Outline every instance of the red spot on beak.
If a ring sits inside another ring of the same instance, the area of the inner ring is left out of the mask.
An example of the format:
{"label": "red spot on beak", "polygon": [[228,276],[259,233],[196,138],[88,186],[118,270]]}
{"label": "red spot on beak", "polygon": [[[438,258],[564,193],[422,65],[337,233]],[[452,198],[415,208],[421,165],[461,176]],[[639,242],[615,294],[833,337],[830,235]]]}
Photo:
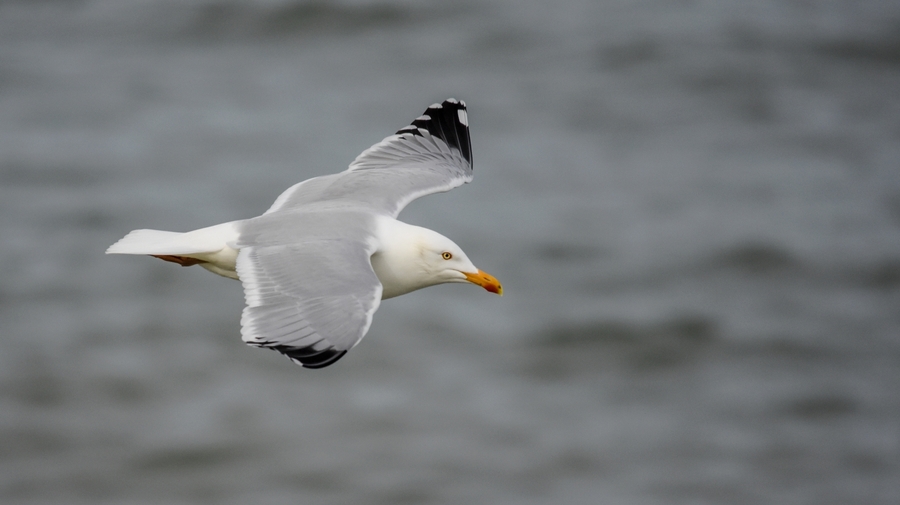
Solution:
{"label": "red spot on beak", "polygon": [[502,286],[496,278],[489,274],[481,270],[480,270],[475,274],[464,272],[462,273],[466,276],[466,280],[482,287],[488,291],[502,296],[503,292]]}

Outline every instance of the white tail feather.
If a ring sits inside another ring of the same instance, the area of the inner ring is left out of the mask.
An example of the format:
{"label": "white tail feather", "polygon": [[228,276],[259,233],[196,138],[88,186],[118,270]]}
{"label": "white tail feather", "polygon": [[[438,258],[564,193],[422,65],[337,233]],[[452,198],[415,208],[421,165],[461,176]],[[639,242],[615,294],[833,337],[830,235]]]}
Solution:
{"label": "white tail feather", "polygon": [[107,254],[173,255],[191,255],[205,253],[214,253],[225,248],[236,239],[238,234],[233,222],[222,224],[185,233],[146,229],[134,230],[105,250]]}

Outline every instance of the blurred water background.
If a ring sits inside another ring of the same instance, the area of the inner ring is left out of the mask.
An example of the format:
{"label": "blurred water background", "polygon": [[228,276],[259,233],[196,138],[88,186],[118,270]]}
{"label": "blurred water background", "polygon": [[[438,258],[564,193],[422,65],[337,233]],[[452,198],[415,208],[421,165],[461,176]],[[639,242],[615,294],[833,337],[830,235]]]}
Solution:
{"label": "blurred water background", "polygon": [[[900,3],[849,1],[477,1],[25,0],[0,2],[0,500],[5,504],[453,504],[897,504],[900,492]],[[134,227],[185,230],[261,214],[284,188],[309,177],[342,170],[357,154],[449,95],[468,101],[476,172],[474,184],[413,203],[400,218],[438,230],[458,242],[480,267],[502,279],[507,294],[502,298],[462,285],[436,287],[384,303],[362,344],[329,369],[310,371],[240,342],[241,286],[236,282],[148,258],[103,256],[104,249]]]}

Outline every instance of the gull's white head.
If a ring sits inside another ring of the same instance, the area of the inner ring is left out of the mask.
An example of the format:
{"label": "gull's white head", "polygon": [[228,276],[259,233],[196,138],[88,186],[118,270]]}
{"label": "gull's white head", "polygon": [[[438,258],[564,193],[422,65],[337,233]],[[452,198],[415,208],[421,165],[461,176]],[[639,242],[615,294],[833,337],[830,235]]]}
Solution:
{"label": "gull's white head", "polygon": [[380,236],[381,248],[370,258],[373,268],[383,286],[383,298],[390,298],[433,285],[446,283],[469,282],[482,287],[488,291],[502,296],[502,287],[497,279],[476,267],[458,245],[448,238],[430,229],[410,225],[394,220],[385,221]]}
{"label": "gull's white head", "polygon": [[480,286],[488,291],[502,296],[502,286],[496,278],[476,267],[458,245],[448,238],[434,231],[422,228],[418,248],[421,263],[434,284],[454,282],[469,282]]}

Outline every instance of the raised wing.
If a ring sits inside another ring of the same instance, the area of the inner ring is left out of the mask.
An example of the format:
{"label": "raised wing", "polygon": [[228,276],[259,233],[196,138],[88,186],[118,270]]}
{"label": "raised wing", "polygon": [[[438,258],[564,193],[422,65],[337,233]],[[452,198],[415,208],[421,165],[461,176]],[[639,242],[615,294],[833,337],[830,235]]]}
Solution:
{"label": "raised wing", "polygon": [[[295,223],[289,236],[274,240],[271,231],[285,228],[279,219],[292,216],[272,215],[249,220],[238,244],[240,248],[236,265],[238,274],[243,284],[246,302],[241,321],[243,340],[250,345],[277,350],[306,368],[321,368],[334,363],[361,340],[370,326],[381,299],[382,287],[372,268],[369,258],[376,248],[364,233],[359,232],[350,216],[330,216],[325,226],[338,230],[341,235],[319,233],[317,224]],[[298,242],[295,235],[304,234],[304,240]]]}
{"label": "raised wing", "polygon": [[473,177],[471,144],[465,103],[451,98],[441,103],[429,106],[425,113],[410,124],[361,153],[350,165],[349,169],[341,173],[314,178],[292,186],[278,197],[267,213],[290,210],[301,206],[323,202],[338,206],[364,207],[394,217],[412,200],[429,194],[447,191],[470,181]]}

